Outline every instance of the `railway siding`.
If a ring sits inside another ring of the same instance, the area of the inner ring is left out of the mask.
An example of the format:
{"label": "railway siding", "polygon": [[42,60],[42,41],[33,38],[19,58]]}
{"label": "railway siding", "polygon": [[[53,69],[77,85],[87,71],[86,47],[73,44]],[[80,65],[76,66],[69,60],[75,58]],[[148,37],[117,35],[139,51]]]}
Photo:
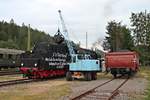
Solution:
{"label": "railway siding", "polygon": [[[80,95],[70,99],[73,100],[84,100],[84,99],[88,100],[92,99],[97,100],[104,100],[102,99],[107,100],[112,100],[115,96],[119,94],[119,89],[128,81],[128,77],[127,79],[123,80],[123,83],[121,79],[120,80],[121,82],[120,83],[118,82],[116,83],[116,79],[112,79],[107,81],[103,83],[99,83],[101,84],[92,89],[87,91],[84,93]],[[111,86],[111,90],[110,88],[109,86]],[[114,80],[115,82],[113,82]],[[105,93],[104,91],[105,89]]]}
{"label": "railway siding", "polygon": [[[124,86],[120,88],[118,92],[120,93],[112,100],[129,100],[127,99],[136,100],[140,100],[139,98],[143,97],[145,92],[145,90],[147,87],[147,80],[142,78],[132,78],[125,84],[124,85]],[[76,81],[73,83],[71,83],[71,87],[72,91],[70,95],[62,97],[61,100],[70,100],[70,98],[73,98],[85,92],[86,91],[91,89],[109,80],[111,79],[109,79],[104,78],[99,80],[88,82],[84,82]],[[98,90],[102,95],[106,95],[107,97],[110,96],[110,92],[111,92],[121,84],[121,81],[122,83],[124,79],[116,79],[114,82],[113,80],[111,84],[107,84],[98,89]]]}
{"label": "railway siding", "polygon": [[[4,95],[9,94],[14,94],[12,95],[10,95],[10,99],[8,98],[3,100],[9,100],[16,99],[16,96],[12,96],[17,94],[17,98],[22,99],[24,100],[21,93],[23,93],[27,97],[31,97],[31,96],[37,100],[44,100],[48,98],[53,98],[53,100],[58,100],[59,97],[63,95],[67,95],[60,98],[62,100],[71,100],[69,99],[79,95],[80,94],[97,86],[111,79],[112,78],[102,78],[94,81],[88,81],[76,80],[72,82],[67,82],[66,80],[62,79],[56,79],[48,81],[36,82],[25,84],[15,85],[7,87],[1,87],[0,90],[1,96],[0,94],[0,99],[7,96]],[[133,77],[135,78],[131,78],[124,86],[119,89],[119,94],[112,100],[128,100],[128,98],[135,98],[130,100],[141,100],[143,99],[138,99],[140,95],[144,95],[145,90],[147,85],[147,80],[143,78],[139,78]],[[105,86],[102,88],[96,89],[103,95],[110,96],[110,92],[111,92],[121,84],[121,81],[122,83],[124,79],[116,79],[114,82],[113,80],[111,84],[107,84],[107,86],[103,85]],[[54,85],[57,90],[54,89],[49,88],[52,86]],[[36,96],[40,94],[46,94],[44,95]],[[10,93],[13,87],[14,88],[12,92]],[[19,95],[17,91],[21,91],[19,93]],[[24,92],[24,91],[28,91],[29,92]],[[5,90],[6,92],[2,91]],[[59,96],[58,94],[59,92]],[[16,87],[18,88],[15,88]]]}

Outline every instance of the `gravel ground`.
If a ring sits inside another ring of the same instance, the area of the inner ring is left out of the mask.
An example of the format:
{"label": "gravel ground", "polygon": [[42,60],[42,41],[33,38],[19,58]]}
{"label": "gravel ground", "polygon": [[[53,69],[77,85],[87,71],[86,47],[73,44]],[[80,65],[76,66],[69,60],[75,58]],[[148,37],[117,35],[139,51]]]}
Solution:
{"label": "gravel ground", "polygon": [[[72,98],[79,95],[84,92],[97,86],[111,79],[113,77],[101,77],[97,80],[93,81],[91,81],[75,80],[71,82],[67,82],[64,78],[53,79],[49,81],[31,83],[27,84],[23,84],[5,87],[0,88],[0,98],[1,100],[4,96],[6,99],[2,99],[5,100],[12,100],[13,97],[13,100],[26,100],[22,98],[29,97],[34,99],[29,99],[30,100],[45,100],[46,96],[48,98],[47,100],[58,100],[54,98],[56,98],[65,94],[66,96],[61,97],[60,100],[69,100],[69,98]],[[147,87],[147,81],[145,78],[133,77],[122,87],[121,88],[118,96],[115,97],[114,100],[142,100],[143,95],[144,97],[145,90]],[[123,82],[124,79],[117,79],[113,81],[112,80],[111,84],[107,84],[98,90],[102,93],[106,93],[107,94],[112,91]],[[6,76],[5,77],[1,77],[0,80],[6,80],[11,78]],[[55,97],[52,97],[55,95],[53,94],[59,94],[57,93],[61,94]],[[22,76],[13,76],[16,78],[20,78]],[[63,86],[64,88],[61,89],[59,88]],[[10,94],[6,96],[5,96],[6,94]],[[10,99],[6,98],[7,97],[11,98]],[[40,96],[39,97],[39,98],[36,97]],[[45,94],[44,96],[42,95]],[[17,97],[18,99],[15,98]],[[52,98],[54,99],[49,99]],[[61,92],[63,93],[60,93]],[[18,94],[19,93],[21,94]],[[66,94],[69,94],[67,95]]]}
{"label": "gravel ground", "polygon": [[[121,94],[120,93],[121,96],[119,97],[123,98],[128,97],[128,100],[141,100],[142,98],[143,96],[144,98],[145,91],[147,90],[145,90],[148,84],[147,82],[148,82],[146,79],[142,78],[131,78],[127,83],[127,85],[126,83],[123,87],[122,86],[120,90]],[[123,100],[125,100],[124,98]]]}
{"label": "gravel ground", "polygon": [[[120,88],[120,92],[119,92],[120,94],[113,99],[115,100],[143,100],[141,99],[144,94],[147,84],[147,80],[143,78],[131,78],[124,86]],[[107,81],[111,79],[108,78],[102,78],[104,79],[100,79],[95,81],[87,81],[89,82],[83,81],[76,81],[70,82],[70,86],[72,91],[70,95],[65,96],[60,99],[61,100],[69,100],[69,98],[72,98],[79,95],[84,92],[95,87],[96,86],[97,86],[102,83]],[[98,89],[103,93],[107,93],[112,91],[124,81],[124,79],[117,79],[113,81],[109,84],[105,85]]]}

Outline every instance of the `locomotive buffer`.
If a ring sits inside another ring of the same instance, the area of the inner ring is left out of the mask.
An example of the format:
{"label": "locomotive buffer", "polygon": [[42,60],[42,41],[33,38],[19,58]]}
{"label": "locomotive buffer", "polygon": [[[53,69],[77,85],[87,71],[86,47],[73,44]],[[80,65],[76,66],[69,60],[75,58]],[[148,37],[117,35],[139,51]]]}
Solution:
{"label": "locomotive buffer", "polygon": [[59,16],[61,21],[63,32],[64,37],[66,41],[67,46],[69,50],[69,53],[71,57],[71,62],[69,64],[69,69],[66,74],[66,80],[70,81],[80,73],[80,75],[83,75],[87,81],[96,80],[97,78],[97,71],[98,73],[101,69],[100,70],[101,66],[100,68],[100,62],[99,60],[89,59],[91,58],[90,55],[85,55],[75,54],[75,52],[71,43],[69,39],[68,32],[67,28],[66,27],[65,23],[61,14],[61,10],[57,11],[59,12]]}

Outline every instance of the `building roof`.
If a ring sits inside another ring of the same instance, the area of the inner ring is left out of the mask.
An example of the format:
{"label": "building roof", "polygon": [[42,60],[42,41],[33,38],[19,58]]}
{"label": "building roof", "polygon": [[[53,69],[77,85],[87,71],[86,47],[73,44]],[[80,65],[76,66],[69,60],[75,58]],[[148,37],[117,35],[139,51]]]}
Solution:
{"label": "building roof", "polygon": [[4,48],[0,48],[0,54],[20,54],[26,52],[22,50],[10,49]]}

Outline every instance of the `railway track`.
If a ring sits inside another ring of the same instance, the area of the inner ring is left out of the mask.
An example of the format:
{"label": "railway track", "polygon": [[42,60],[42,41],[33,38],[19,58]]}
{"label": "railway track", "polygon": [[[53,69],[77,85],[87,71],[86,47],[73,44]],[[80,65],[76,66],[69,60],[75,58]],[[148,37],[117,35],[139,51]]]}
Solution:
{"label": "railway track", "polygon": [[128,78],[126,79],[125,79],[120,83],[122,84],[116,85],[118,86],[111,91],[109,90],[105,90],[105,91],[101,89],[103,87],[107,85],[113,83],[111,82],[117,79],[112,79],[105,82],[87,91],[73,98],[70,98],[70,100],[111,100],[116,96],[119,94],[119,89],[126,83],[128,83],[126,82],[130,79]]}
{"label": "railway track", "polygon": [[0,76],[9,75],[21,74],[21,72],[17,71],[0,71]]}
{"label": "railway track", "polygon": [[[22,84],[26,83],[37,82],[48,81],[50,79],[18,79],[16,80],[3,81],[0,81],[0,87],[8,86],[13,85]],[[49,78],[52,79],[54,78]],[[60,78],[59,76],[58,78]],[[56,78],[55,77],[55,79],[56,79]]]}
{"label": "railway track", "polygon": [[20,84],[33,82],[42,81],[41,79],[19,79],[17,80],[4,81],[1,81],[0,83],[0,87],[8,86],[13,85]]}

